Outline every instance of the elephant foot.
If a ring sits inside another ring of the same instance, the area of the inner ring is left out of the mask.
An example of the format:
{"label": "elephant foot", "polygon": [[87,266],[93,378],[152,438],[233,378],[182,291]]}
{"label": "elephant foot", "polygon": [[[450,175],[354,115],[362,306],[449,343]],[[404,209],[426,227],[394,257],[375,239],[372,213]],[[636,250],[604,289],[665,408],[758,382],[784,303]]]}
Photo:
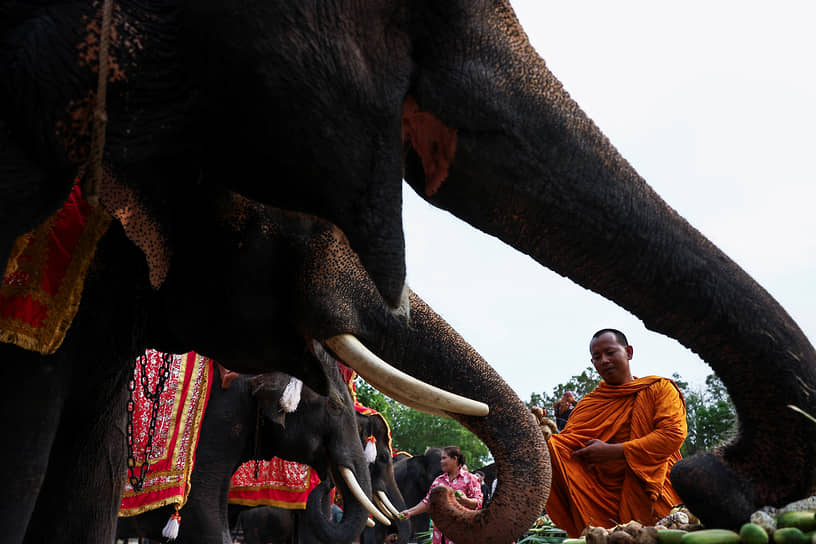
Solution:
{"label": "elephant foot", "polygon": [[750,516],[756,509],[752,484],[732,470],[721,457],[711,453],[703,453],[678,461],[673,467],[671,473],[671,481],[674,488],[683,500],[688,509],[700,519],[705,526],[709,527],[737,529],[748,520]]}

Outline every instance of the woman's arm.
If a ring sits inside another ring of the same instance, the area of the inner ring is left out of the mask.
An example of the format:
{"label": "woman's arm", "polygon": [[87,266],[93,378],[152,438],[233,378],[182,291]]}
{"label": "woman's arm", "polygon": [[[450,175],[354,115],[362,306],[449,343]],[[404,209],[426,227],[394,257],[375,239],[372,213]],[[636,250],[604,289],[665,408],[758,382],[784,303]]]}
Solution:
{"label": "woman's arm", "polygon": [[414,515],[425,513],[429,510],[429,505],[421,501],[413,507],[408,509],[404,510],[400,513],[401,519],[408,519]]}

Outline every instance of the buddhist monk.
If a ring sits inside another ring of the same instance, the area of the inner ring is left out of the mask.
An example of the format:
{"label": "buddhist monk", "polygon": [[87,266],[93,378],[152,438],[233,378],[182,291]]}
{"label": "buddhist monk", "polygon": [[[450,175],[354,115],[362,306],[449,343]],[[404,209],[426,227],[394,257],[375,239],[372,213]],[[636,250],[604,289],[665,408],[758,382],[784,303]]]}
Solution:
{"label": "buddhist monk", "polygon": [[657,376],[635,378],[629,369],[634,350],[622,332],[614,329],[603,329],[594,334],[589,345],[592,362],[603,381],[579,401],[561,433],[553,435],[548,442],[553,470],[551,493],[545,509],[553,522],[573,537],[578,537],[587,525],[608,527],[634,520],[646,525],[653,525],[681,501],[671,485],[669,478],[671,467],[681,457],[679,451],[687,432],[685,405],[682,395],[673,381]]}

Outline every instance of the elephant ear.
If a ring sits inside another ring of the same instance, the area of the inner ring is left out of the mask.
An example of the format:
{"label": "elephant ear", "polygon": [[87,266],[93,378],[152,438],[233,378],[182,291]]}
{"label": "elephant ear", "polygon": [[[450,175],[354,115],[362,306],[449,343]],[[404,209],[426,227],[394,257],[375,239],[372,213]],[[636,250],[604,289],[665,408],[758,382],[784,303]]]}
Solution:
{"label": "elephant ear", "polygon": [[285,427],[285,412],[281,405],[281,400],[286,387],[290,381],[290,375],[280,372],[271,372],[254,376],[250,381],[250,388],[253,395],[259,403],[260,408],[267,419]]}

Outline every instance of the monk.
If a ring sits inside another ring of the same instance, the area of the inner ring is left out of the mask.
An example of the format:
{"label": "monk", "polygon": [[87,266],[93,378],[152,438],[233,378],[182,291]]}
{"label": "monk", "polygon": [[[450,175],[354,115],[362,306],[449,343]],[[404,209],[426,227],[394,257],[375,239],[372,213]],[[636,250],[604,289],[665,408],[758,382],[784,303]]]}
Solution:
{"label": "monk", "polygon": [[598,387],[578,402],[563,430],[549,439],[548,443],[552,464],[552,487],[546,510],[555,524],[573,537],[578,537],[587,525],[610,527],[633,520],[652,526],[681,501],[668,480],[671,468],[681,457],[679,450],[687,434],[685,402],[674,381],[656,376],[634,378],[630,369],[633,349],[622,332],[614,329],[604,329],[594,334],[590,343],[591,359],[602,380]]}

